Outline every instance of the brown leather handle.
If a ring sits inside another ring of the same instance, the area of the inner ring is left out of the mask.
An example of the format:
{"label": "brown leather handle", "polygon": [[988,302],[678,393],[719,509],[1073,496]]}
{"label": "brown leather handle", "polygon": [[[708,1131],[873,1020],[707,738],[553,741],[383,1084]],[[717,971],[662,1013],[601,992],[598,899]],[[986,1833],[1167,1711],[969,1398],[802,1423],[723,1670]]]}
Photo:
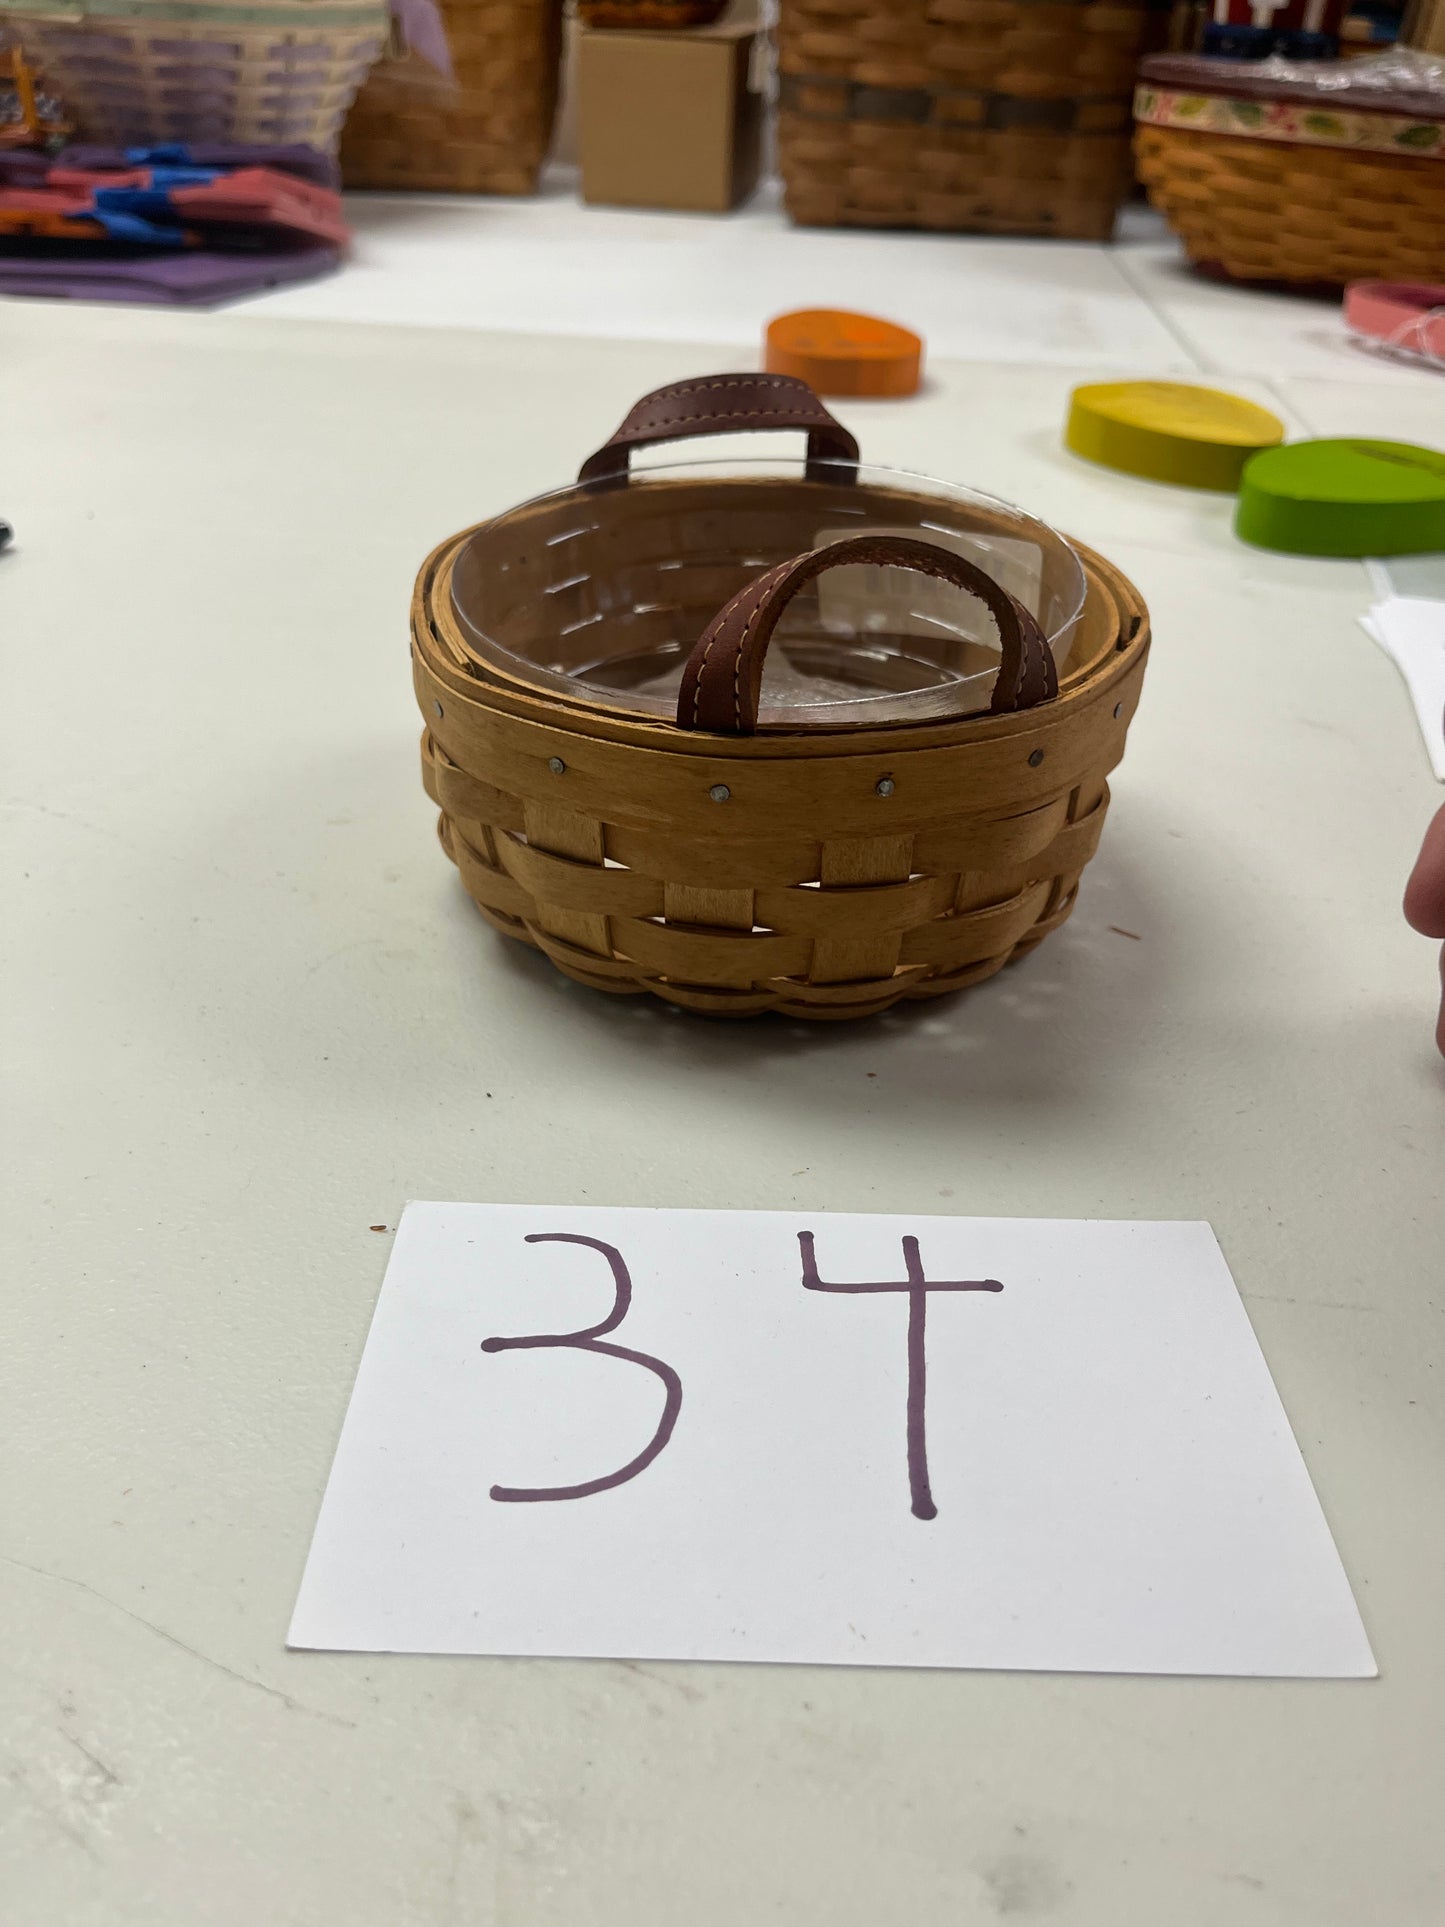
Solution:
{"label": "brown leather handle", "polygon": [[808,433],[806,479],[854,482],[860,453],[855,438],[836,420],[806,383],[791,376],[738,373],[699,377],[655,390],[637,403],[610,439],[581,465],[578,481],[626,480],[631,449],[700,436],[745,432],[757,429],[796,429]]}
{"label": "brown leather handle", "polygon": [[1054,697],[1059,686],[1052,652],[1034,615],[982,570],[953,552],[915,538],[864,535],[824,546],[783,562],[752,580],[714,617],[686,663],[679,695],[677,721],[684,728],[728,734],[750,734],[756,731],[763,666],[770,638],[789,600],[810,581],[833,567],[856,563],[903,566],[951,583],[983,600],[998,627],[1003,655],[990,706],[992,714],[1021,710]]}

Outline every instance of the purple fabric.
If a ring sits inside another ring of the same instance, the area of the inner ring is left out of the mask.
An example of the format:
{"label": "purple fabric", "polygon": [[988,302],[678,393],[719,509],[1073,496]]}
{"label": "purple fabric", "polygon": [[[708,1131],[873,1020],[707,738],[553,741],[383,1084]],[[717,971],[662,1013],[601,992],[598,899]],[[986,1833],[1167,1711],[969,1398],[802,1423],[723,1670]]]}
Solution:
{"label": "purple fabric", "polygon": [[429,63],[449,81],[454,81],[455,77],[449,43],[437,0],[392,0],[392,14],[407,47]]}
{"label": "purple fabric", "polygon": [[28,188],[44,185],[51,161],[49,156],[24,150],[0,151],[0,187]]}
{"label": "purple fabric", "polygon": [[166,305],[206,305],[328,273],[340,263],[340,249],[329,245],[312,245],[267,253],[223,254],[208,250],[189,250],[184,253],[101,258],[41,253],[0,255],[0,295],[25,295]]}

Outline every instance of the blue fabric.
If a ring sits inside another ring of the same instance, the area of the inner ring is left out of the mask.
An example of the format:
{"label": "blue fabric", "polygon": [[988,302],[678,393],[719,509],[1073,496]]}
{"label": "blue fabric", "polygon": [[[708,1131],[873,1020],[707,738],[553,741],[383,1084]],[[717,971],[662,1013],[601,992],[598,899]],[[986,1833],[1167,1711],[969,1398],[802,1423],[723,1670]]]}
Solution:
{"label": "blue fabric", "polygon": [[95,220],[112,240],[158,247],[179,249],[185,245],[185,236],[165,195],[148,190],[99,189],[93,191],[91,208],[74,218]]}
{"label": "blue fabric", "polygon": [[176,212],[166,191],[156,188],[139,188],[97,187],[92,190],[92,204],[97,214],[104,212],[135,216],[169,225],[177,225]]}
{"label": "blue fabric", "polygon": [[157,188],[181,187],[206,184],[222,177],[224,169],[195,167],[189,168],[153,166],[151,170],[152,185]]}
{"label": "blue fabric", "polygon": [[125,150],[125,158],[127,162],[137,165],[159,164],[164,165],[189,165],[192,161],[190,149],[181,143],[171,143],[144,147],[129,148]]}

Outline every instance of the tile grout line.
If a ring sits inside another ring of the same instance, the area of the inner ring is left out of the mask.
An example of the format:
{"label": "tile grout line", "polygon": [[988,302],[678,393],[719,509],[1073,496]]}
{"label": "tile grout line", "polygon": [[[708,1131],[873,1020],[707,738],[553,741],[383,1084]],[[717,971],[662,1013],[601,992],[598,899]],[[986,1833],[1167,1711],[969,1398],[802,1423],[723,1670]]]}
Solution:
{"label": "tile grout line", "polygon": [[[1168,313],[1156,304],[1147,289],[1129,270],[1126,250],[1116,249],[1113,253],[1114,263],[1121,277],[1150,310],[1178,344],[1193,360],[1201,373],[1227,376],[1229,371],[1212,364],[1211,359],[1195,347]],[[1308,437],[1318,436],[1318,429],[1297,401],[1287,400],[1277,385],[1281,377],[1257,375],[1250,377],[1263,387],[1284,416],[1294,415]],[[1362,571],[1373,595],[1378,600],[1382,576],[1388,584],[1389,579],[1384,567],[1377,561],[1362,558]]]}
{"label": "tile grout line", "polygon": [[1320,431],[1310,419],[1304,408],[1281,393],[1278,383],[1288,377],[1271,375],[1257,377],[1261,385],[1267,389],[1271,397],[1283,413],[1292,414],[1298,419],[1308,437],[1317,437]]}
{"label": "tile grout line", "polygon": [[1141,300],[1149,311],[1182,350],[1200,373],[1217,374],[1223,371],[1211,365],[1210,359],[1199,350],[1169,314],[1155,302],[1148,289],[1131,272],[1127,265],[1128,253],[1127,246],[1111,249],[1110,254],[1111,262],[1131,293]]}

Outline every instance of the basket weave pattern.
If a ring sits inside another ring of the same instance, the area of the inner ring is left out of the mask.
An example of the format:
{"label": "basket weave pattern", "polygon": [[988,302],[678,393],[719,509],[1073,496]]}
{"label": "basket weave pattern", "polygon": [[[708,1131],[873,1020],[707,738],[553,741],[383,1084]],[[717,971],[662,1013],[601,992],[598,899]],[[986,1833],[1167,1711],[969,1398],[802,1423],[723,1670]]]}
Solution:
{"label": "basket weave pattern", "polygon": [[344,130],[341,152],[344,179],[350,187],[511,194],[532,194],[549,146],[558,97],[562,0],[439,0],[456,78],[451,82],[415,52],[397,52],[379,62],[358,97]]}
{"label": "basket weave pattern", "polygon": [[799,223],[893,226],[1107,238],[1131,179],[1128,146],[1133,79],[1147,19],[1145,0],[892,0],[886,9],[869,0],[782,0],[778,36],[781,85],[778,146],[789,214]]}
{"label": "basket weave pattern", "polygon": [[66,104],[84,138],[114,146],[194,139],[307,145],[334,153],[344,115],[386,39],[388,11],[382,0],[267,0],[253,8],[221,4],[156,5],[130,13],[119,0],[114,13],[87,12],[68,19],[38,12],[11,16],[23,49]]}
{"label": "basket weave pattern", "polygon": [[840,1019],[875,1014],[903,999],[939,996],[988,978],[1067,919],[1108,808],[1107,774],[1120,758],[1144,671],[1149,629],[1137,592],[1105,562],[1083,550],[1096,650],[1047,705],[1020,714],[806,735],[704,736],[470,680],[449,634],[449,569],[464,536],[443,545],[423,567],[412,609],[414,680],[425,719],[423,779],[440,812],[440,839],[481,911],[499,931],[540,948],[570,977],[611,993],[647,992],[696,1012]]}
{"label": "basket weave pattern", "polygon": [[590,27],[635,30],[666,29],[711,24],[725,9],[728,0],[578,0],[578,12],[584,23]]}
{"label": "basket weave pattern", "polygon": [[1358,278],[1445,280],[1445,161],[1248,139],[1141,125],[1136,134],[1137,167],[1152,199],[1178,233],[1191,259],[1239,278],[1340,284]]}

